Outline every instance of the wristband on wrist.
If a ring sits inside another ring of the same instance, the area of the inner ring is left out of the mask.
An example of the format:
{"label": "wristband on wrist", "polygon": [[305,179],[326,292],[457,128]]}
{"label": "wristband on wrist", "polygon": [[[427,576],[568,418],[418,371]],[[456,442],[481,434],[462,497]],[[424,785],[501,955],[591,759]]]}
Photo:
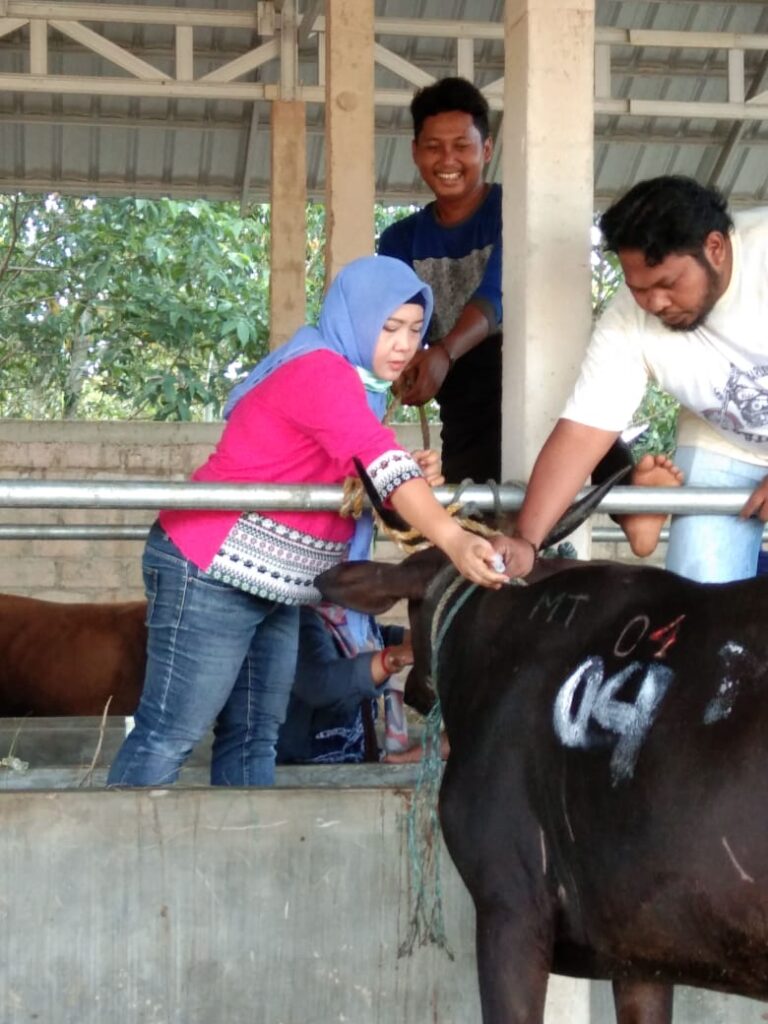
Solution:
{"label": "wristband on wrist", "polygon": [[439,348],[447,356],[449,363],[449,370],[455,363],[455,358],[440,339],[434,342],[430,343],[430,348]]}
{"label": "wristband on wrist", "polygon": [[388,646],[381,649],[380,654],[382,670],[386,676],[392,675],[396,670],[391,661],[391,650]]}

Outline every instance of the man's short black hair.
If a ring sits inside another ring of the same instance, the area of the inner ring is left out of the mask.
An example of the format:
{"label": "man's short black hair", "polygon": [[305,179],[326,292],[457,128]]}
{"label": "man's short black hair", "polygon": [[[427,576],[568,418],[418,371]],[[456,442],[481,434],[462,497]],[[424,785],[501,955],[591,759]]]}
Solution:
{"label": "man's short black hair", "polygon": [[417,139],[426,118],[442,113],[457,111],[469,114],[483,141],[487,140],[489,133],[489,104],[478,88],[466,79],[459,77],[447,77],[419,90],[414,96],[410,106],[414,129],[414,138]]}
{"label": "man's short black hair", "polygon": [[598,223],[603,235],[605,248],[614,252],[624,249],[642,250],[648,267],[658,265],[670,254],[689,254],[700,258],[707,235],[714,231],[727,235],[733,227],[726,200],[717,189],[703,186],[693,179],[682,176],[661,176],[638,183],[602,215]]}

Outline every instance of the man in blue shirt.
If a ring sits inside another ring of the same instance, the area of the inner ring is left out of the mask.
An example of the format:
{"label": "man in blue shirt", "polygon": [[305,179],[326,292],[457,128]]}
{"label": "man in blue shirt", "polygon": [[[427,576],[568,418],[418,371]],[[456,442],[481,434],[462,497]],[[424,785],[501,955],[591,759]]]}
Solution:
{"label": "man in blue shirt", "polygon": [[484,182],[484,172],[492,154],[487,101],[473,84],[461,78],[445,78],[417,92],[410,106],[414,124],[413,157],[418,170],[435,197],[426,207],[387,228],[381,235],[378,252],[406,261],[433,288],[435,309],[427,337],[428,347],[416,354],[405,374],[400,396],[405,404],[422,404],[435,396],[441,409],[443,473],[448,481],[501,479],[501,258],[501,187]]}

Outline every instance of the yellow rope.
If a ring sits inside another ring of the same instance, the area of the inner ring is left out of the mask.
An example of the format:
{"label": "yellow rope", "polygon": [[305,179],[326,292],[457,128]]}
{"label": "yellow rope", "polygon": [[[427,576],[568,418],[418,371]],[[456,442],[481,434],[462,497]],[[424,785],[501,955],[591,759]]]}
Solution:
{"label": "yellow rope", "polygon": [[[406,531],[400,531],[388,526],[374,508],[373,513],[377,529],[392,541],[406,555],[433,545],[420,532],[412,528]],[[344,479],[342,501],[339,513],[342,517],[359,518],[363,510],[364,493],[362,483],[358,477],[349,477]],[[463,518],[458,515],[464,505],[455,502],[446,508],[446,512],[457,519],[463,529],[486,537],[497,536],[502,532],[488,527],[484,524],[471,519]]]}
{"label": "yellow rope", "polygon": [[344,479],[343,484],[343,488],[342,501],[339,513],[342,517],[351,517],[359,519],[364,507],[363,504],[364,492],[362,482],[358,477],[349,477]]}
{"label": "yellow rope", "polygon": [[[433,546],[419,531],[412,529],[405,531],[399,531],[389,527],[380,518],[375,511],[374,516],[378,528],[402,551],[407,554]],[[490,528],[478,521],[461,517],[458,514],[463,506],[459,504],[454,504],[446,507],[446,512],[457,519],[462,528],[484,537],[498,536],[502,533],[498,530]]]}

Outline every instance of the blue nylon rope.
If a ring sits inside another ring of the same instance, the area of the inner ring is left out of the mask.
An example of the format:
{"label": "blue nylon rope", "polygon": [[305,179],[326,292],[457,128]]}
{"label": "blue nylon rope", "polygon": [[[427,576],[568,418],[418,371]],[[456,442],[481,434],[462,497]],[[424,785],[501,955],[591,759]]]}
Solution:
{"label": "blue nylon rope", "polygon": [[[413,909],[408,936],[399,949],[398,956],[411,955],[416,944],[421,946],[431,943],[444,950],[452,961],[455,957],[447,941],[442,898],[440,828],[438,813],[438,797],[442,773],[440,742],[442,714],[438,696],[425,720],[422,758],[412,800],[406,818],[409,859],[411,871],[410,888]],[[456,615],[477,588],[477,584],[470,584],[459,576],[446,590],[436,608],[431,630],[431,679],[437,695],[436,683],[439,652],[447,632]],[[467,586],[438,628],[443,608],[458,587]]]}

